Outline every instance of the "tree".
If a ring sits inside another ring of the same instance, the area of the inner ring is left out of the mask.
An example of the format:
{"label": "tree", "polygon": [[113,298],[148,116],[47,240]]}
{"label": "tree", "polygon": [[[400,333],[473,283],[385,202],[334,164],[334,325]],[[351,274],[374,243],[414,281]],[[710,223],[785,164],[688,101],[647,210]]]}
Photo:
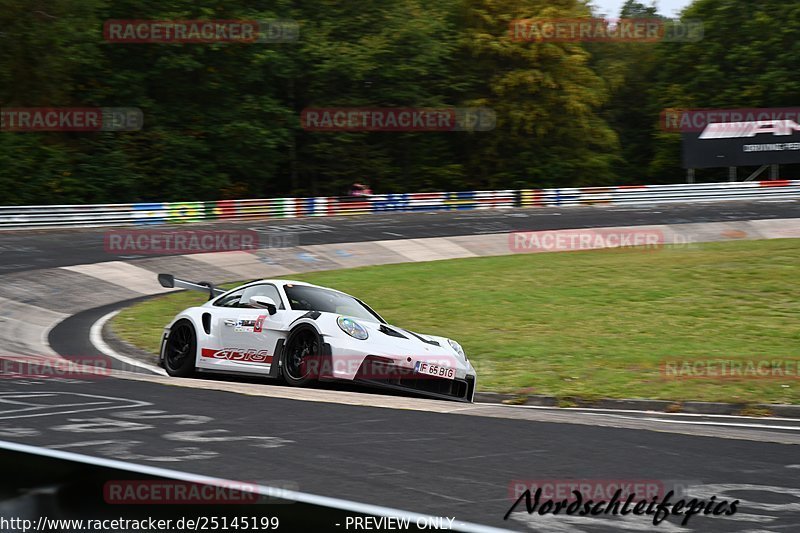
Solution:
{"label": "tree", "polygon": [[589,15],[587,4],[577,1],[545,2],[538,0],[467,0],[464,25],[466,29],[461,60],[467,71],[466,79],[470,86],[465,104],[493,109],[497,114],[497,125],[494,131],[472,135],[465,154],[470,168],[480,187],[547,186],[564,186],[608,183],[612,181],[617,137],[597,112],[610,95],[603,80],[589,66],[589,55],[580,43],[522,42],[508,34],[512,20],[534,18],[572,18]]}
{"label": "tree", "polygon": [[[738,0],[697,0],[683,12],[683,18],[701,20],[704,26],[704,37],[700,42],[678,43],[662,43],[658,48],[656,58],[658,66],[650,96],[658,108],[751,108],[796,106],[800,87],[800,42],[796,39],[800,28],[800,3],[769,0],[746,4]],[[679,134],[658,132],[650,168],[650,175],[666,179],[684,173],[680,167]],[[708,170],[703,174],[718,180],[724,175],[724,170]]]}

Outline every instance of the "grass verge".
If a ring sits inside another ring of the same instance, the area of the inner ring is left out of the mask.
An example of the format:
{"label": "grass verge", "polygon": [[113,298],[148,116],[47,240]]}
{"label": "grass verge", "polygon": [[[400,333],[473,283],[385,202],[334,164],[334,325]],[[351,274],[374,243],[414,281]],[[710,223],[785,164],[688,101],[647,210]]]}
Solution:
{"label": "grass verge", "polygon": [[[460,341],[478,372],[479,390],[586,398],[641,398],[749,403],[800,403],[800,375],[789,378],[666,379],[661,366],[665,361],[723,360],[800,360],[800,239],[708,243],[691,248],[654,250],[628,249],[519,255],[391,265],[296,275],[292,278],[333,287],[362,298],[392,323],[420,332],[448,336]],[[122,311],[113,322],[114,330],[122,339],[156,353],[162,328],[180,309],[204,301],[199,293],[180,293],[150,300]]]}

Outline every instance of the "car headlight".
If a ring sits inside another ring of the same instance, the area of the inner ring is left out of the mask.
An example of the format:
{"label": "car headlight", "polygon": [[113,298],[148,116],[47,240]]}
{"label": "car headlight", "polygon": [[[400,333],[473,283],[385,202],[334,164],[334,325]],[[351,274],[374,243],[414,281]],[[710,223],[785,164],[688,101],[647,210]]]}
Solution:
{"label": "car headlight", "polygon": [[453,350],[457,353],[458,353],[466,362],[467,358],[463,349],[460,344],[453,340],[449,339],[447,339],[449,344]]}
{"label": "car headlight", "polygon": [[340,316],[337,320],[340,329],[352,337],[360,340],[364,340],[368,338],[368,332],[361,324],[350,318]]}

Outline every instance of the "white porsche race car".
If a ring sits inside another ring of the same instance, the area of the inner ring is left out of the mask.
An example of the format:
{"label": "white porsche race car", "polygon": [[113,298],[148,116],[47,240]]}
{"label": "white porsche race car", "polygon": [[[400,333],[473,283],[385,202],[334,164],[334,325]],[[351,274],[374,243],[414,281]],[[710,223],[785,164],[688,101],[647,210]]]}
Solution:
{"label": "white porsche race car", "polygon": [[476,373],[460,345],[451,339],[415,333],[389,324],[361,300],[339,291],[306,283],[283,280],[259,280],[225,291],[207,282],[196,283],[178,279],[168,274],[158,274],[161,286],[205,291],[210,299],[202,305],[185,309],[165,328],[162,339],[159,362],[170,376],[187,377],[196,372],[227,373],[264,376],[283,380],[291,386],[306,386],[318,381],[347,381],[404,390],[431,397],[471,402],[475,391]]}

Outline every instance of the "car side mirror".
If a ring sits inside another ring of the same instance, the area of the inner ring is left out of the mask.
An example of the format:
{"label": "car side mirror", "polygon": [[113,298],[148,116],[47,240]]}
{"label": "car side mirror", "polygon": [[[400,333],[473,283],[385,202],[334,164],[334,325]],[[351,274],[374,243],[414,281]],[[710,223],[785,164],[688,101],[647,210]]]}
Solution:
{"label": "car side mirror", "polygon": [[277,311],[277,307],[273,299],[269,297],[260,295],[255,295],[250,297],[248,302],[250,306],[260,309],[267,309],[270,315],[274,315]]}

